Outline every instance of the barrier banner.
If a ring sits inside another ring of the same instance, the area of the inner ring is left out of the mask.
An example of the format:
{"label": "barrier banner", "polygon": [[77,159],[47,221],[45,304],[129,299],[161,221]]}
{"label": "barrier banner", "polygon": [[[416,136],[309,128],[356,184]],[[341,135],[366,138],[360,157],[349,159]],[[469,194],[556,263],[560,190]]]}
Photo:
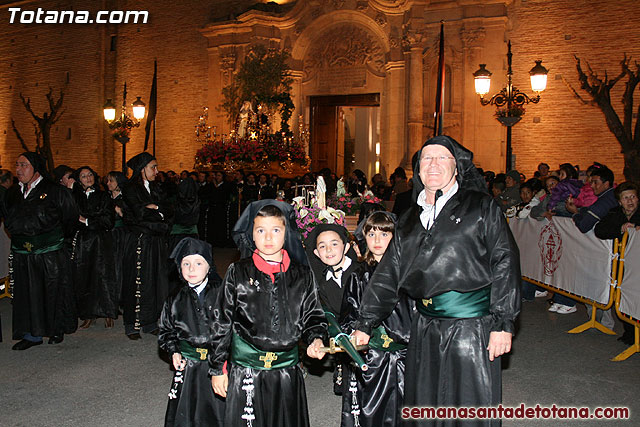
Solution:
{"label": "barrier banner", "polygon": [[640,319],[640,232],[630,229],[624,256],[624,267],[622,283],[620,285],[620,311],[636,319]]}
{"label": "barrier banner", "polygon": [[522,219],[511,219],[509,224],[520,251],[520,258],[522,275],[529,278],[604,304],[608,304],[611,279],[612,240],[602,240],[597,238],[592,230],[585,234],[581,233],[570,218],[555,217],[551,221],[545,220],[539,221],[530,218]]}

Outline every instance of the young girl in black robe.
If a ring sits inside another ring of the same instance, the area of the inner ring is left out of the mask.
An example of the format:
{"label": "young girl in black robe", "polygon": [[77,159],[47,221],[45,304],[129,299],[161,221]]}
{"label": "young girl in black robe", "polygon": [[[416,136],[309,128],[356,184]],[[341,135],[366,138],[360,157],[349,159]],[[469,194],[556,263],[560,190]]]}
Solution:
{"label": "young girl in black robe", "polygon": [[217,306],[221,285],[221,279],[216,272],[210,244],[187,236],[177,244],[170,257],[175,261],[179,273],[186,285],[180,288],[177,293],[166,300],[159,322],[158,345],[171,356],[175,374],[170,392],[165,419],[165,426],[197,426],[220,427],[224,426],[224,400],[214,394],[209,377],[207,357],[212,350],[213,336],[217,319]]}
{"label": "young girl in black robe", "polygon": [[[233,230],[235,241],[247,257],[231,265],[224,278],[220,321],[217,325],[211,360],[212,385],[216,393],[227,398],[226,405],[225,426],[281,427],[304,427],[309,425],[308,410],[303,376],[298,361],[298,344],[301,339],[308,345],[307,355],[320,359],[325,354],[318,350],[326,334],[326,323],[320,306],[314,281],[306,261],[295,224],[295,214],[291,205],[268,199],[249,204]],[[231,366],[228,377],[222,371],[223,365],[229,359]]]}
{"label": "young girl in black robe", "polygon": [[[393,427],[401,425],[401,411],[404,393],[404,377],[406,350],[409,338],[413,308],[409,299],[403,296],[389,317],[384,320],[373,332],[368,351],[363,355],[369,370],[364,371],[352,365],[346,369],[345,382],[345,392],[342,396],[342,426],[381,427]],[[360,223],[355,233],[357,240],[366,242],[366,250],[361,268],[349,275],[345,285],[343,305],[344,317],[342,324],[343,332],[351,333],[356,321],[361,298],[378,263],[382,258],[393,236],[395,229],[396,218],[394,214],[384,211],[373,211]]]}
{"label": "young girl in black robe", "polygon": [[115,275],[115,265],[113,243],[111,232],[115,221],[115,213],[110,196],[99,188],[99,180],[97,174],[88,166],[84,166],[76,170],[74,177],[73,195],[80,213],[72,245],[72,269],[77,301],[78,315],[83,322],[79,327],[83,329],[88,328],[96,318],[105,318],[105,327],[112,327],[118,312],[118,291]]}

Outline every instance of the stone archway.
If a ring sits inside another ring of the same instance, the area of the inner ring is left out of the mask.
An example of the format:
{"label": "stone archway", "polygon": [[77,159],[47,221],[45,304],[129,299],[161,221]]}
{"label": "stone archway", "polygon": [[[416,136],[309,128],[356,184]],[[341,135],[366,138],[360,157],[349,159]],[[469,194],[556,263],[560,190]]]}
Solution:
{"label": "stone archway", "polygon": [[[318,116],[312,109],[310,98],[321,96],[335,96],[339,97],[369,94],[377,94],[380,100],[381,133],[380,138],[387,143],[381,149],[382,166],[390,164],[398,165],[401,160],[405,144],[402,126],[403,114],[389,114],[394,109],[404,111],[404,93],[391,94],[389,89],[400,88],[404,84],[394,84],[404,71],[404,61],[392,62],[396,67],[389,68],[390,62],[391,39],[388,26],[382,19],[374,20],[367,15],[358,11],[340,10],[319,17],[301,32],[292,49],[292,57],[297,67],[295,71],[296,83],[294,89],[297,112],[304,113],[310,128],[314,127],[313,118]],[[329,164],[336,163],[334,158]],[[337,152],[333,148],[328,152]],[[311,145],[315,144],[312,138]],[[394,127],[393,121],[397,121]]]}

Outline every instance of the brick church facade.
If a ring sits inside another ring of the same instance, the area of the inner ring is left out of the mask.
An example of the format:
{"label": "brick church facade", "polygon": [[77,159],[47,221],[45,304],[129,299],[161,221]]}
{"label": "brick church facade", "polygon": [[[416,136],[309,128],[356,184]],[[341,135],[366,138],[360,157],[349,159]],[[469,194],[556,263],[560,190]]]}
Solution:
{"label": "brick church facade", "polygon": [[[640,60],[640,11],[635,0],[603,0],[597,8],[588,0],[303,0],[256,5],[254,1],[232,0],[179,2],[130,0],[72,1],[35,1],[1,2],[0,11],[0,164],[9,170],[22,148],[12,128],[12,118],[29,146],[34,147],[33,126],[18,94],[28,97],[37,115],[46,111],[45,95],[51,86],[55,95],[64,89],[64,114],[51,131],[55,164],[65,163],[73,167],[89,164],[101,173],[120,168],[121,148],[102,118],[102,105],[110,97],[120,109],[123,83],[127,82],[129,104],[138,96],[148,103],[154,58],[158,65],[157,155],[161,169],[192,169],[198,144],[194,131],[202,107],[210,106],[209,122],[220,134],[230,131],[225,114],[220,108],[222,88],[230,82],[252,42],[290,51],[295,110],[291,124],[296,131],[300,116],[313,130],[315,102],[359,99],[378,107],[381,170],[388,175],[398,165],[407,167],[413,152],[432,134],[440,21],[444,21],[447,86],[445,100],[444,131],[475,152],[477,165],[487,170],[504,171],[506,129],[494,119],[494,107],[482,107],[474,90],[473,72],[484,62],[493,73],[490,96],[505,86],[507,39],[512,42],[514,85],[532,96],[528,73],[537,58],[549,69],[548,85],[539,104],[527,104],[525,118],[512,129],[515,167],[530,177],[541,160],[555,167],[567,160],[584,168],[596,160],[611,166],[620,182],[623,162],[618,143],[608,129],[601,111],[576,99],[565,81],[580,92],[573,54],[586,61],[601,75],[617,76],[624,53]],[[9,24],[9,8],[55,10],[148,10],[149,22],[133,24]],[[143,149],[144,127],[134,129],[127,148],[128,158]],[[612,93],[612,100],[621,113],[622,80]]]}

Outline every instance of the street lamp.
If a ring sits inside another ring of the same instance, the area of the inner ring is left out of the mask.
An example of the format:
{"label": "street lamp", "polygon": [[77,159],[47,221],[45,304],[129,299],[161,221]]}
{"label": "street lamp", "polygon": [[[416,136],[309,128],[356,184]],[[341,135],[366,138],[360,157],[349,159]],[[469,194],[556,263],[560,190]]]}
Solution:
{"label": "street lamp", "polygon": [[506,172],[512,169],[511,159],[512,155],[511,138],[511,127],[521,120],[524,110],[523,105],[530,103],[538,103],[540,99],[540,94],[546,87],[548,70],[541,64],[542,60],[536,60],[535,65],[530,71],[530,77],[532,89],[536,94],[534,97],[530,97],[516,88],[512,83],[512,59],[511,44],[509,40],[507,56],[508,61],[507,80],[507,86],[487,100],[483,97],[489,93],[490,85],[490,81],[492,73],[485,68],[487,64],[479,64],[480,68],[474,73],[475,89],[480,98],[481,105],[495,105],[499,113],[502,112],[497,118],[507,129],[506,166]]}
{"label": "street lamp", "polygon": [[145,115],[145,104],[141,99],[141,97],[137,97],[137,100],[132,103],[133,118],[127,114],[126,96],[127,92],[126,82],[124,82],[123,101],[121,109],[121,115],[119,119],[115,121],[116,113],[116,108],[111,99],[107,100],[103,108],[103,112],[104,118],[107,122],[110,129],[114,129],[113,137],[122,144],[122,172],[126,174],[126,145],[130,139],[129,135],[132,128],[139,127],[141,121]]}

